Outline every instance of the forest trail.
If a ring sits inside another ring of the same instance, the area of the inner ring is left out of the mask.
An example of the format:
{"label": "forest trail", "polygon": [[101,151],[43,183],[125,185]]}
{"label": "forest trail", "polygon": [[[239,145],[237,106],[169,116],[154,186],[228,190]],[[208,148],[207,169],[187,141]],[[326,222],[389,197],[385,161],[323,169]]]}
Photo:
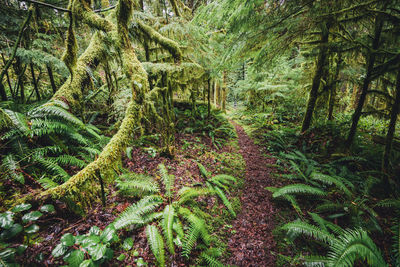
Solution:
{"label": "forest trail", "polygon": [[273,221],[275,210],[271,201],[271,193],[263,188],[268,186],[272,186],[274,182],[270,174],[270,170],[266,164],[274,164],[274,160],[266,158],[262,155],[259,148],[245,132],[241,126],[235,124],[241,153],[246,163],[245,182],[241,198],[242,210],[233,223],[233,228],[236,232],[231,238],[228,243],[228,249],[231,253],[231,256],[227,263],[232,265],[241,266],[275,266],[275,257],[271,252],[275,247],[275,242],[273,238],[272,231],[274,227],[274,221]]}

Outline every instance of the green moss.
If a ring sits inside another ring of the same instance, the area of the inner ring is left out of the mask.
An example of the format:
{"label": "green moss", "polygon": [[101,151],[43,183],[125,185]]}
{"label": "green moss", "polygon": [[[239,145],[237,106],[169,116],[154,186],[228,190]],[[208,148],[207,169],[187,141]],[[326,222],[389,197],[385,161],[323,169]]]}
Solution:
{"label": "green moss", "polygon": [[152,41],[154,41],[169,51],[176,61],[181,61],[182,57],[182,52],[178,44],[174,41],[170,39],[165,37],[159,33],[151,27],[143,23],[142,21],[138,20],[138,25],[140,29],[146,36],[146,37]]}
{"label": "green moss", "polygon": [[100,33],[96,32],[93,36],[91,40],[89,45],[85,51],[79,58],[76,63],[76,66],[72,70],[72,75],[68,79],[53,96],[53,100],[56,99],[66,102],[72,110],[76,110],[80,109],[80,102],[82,98],[82,89],[86,87],[88,83],[87,82],[90,78],[87,72],[87,66],[94,62],[99,60],[104,57],[105,53],[105,48],[102,41],[102,37]]}

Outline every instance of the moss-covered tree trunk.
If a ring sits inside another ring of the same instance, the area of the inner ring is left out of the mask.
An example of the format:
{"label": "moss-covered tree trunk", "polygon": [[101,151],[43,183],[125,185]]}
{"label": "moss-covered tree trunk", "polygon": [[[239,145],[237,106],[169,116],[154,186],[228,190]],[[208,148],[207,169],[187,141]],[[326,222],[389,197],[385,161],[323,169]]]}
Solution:
{"label": "moss-covered tree trunk", "polygon": [[328,48],[327,46],[329,38],[329,24],[325,22],[321,25],[321,34],[320,47],[317,62],[316,70],[314,75],[311,89],[308,101],[305,115],[303,121],[301,131],[303,132],[309,129],[311,123],[314,110],[315,106],[318,96],[318,91],[320,86],[321,80],[324,70],[328,53]]}
{"label": "moss-covered tree trunk", "polygon": [[346,147],[349,147],[352,143],[354,139],[356,132],[358,123],[361,116],[364,104],[368,91],[369,86],[371,82],[371,78],[376,57],[375,51],[379,48],[380,39],[384,22],[382,16],[377,16],[375,19],[375,24],[374,35],[372,43],[372,51],[367,51],[367,57],[366,72],[361,89],[361,93],[357,103],[357,106],[353,114],[352,119],[352,124],[348,136],[346,140]]}

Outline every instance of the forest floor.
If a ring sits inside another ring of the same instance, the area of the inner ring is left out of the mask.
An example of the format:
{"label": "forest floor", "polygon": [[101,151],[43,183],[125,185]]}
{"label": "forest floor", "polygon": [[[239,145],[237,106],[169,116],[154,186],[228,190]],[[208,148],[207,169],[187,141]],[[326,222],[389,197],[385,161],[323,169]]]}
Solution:
{"label": "forest floor", "polygon": [[274,220],[276,209],[273,205],[271,199],[271,194],[265,187],[274,185],[274,180],[271,174],[271,169],[267,166],[275,163],[276,159],[263,157],[260,149],[246,133],[241,126],[235,124],[241,153],[246,163],[246,169],[244,185],[241,196],[242,210],[233,223],[233,229],[236,233],[231,237],[228,243],[228,249],[231,253],[231,256],[227,262],[228,264],[238,266],[274,266],[276,260],[273,252],[275,251],[275,243],[272,232],[274,228]]}

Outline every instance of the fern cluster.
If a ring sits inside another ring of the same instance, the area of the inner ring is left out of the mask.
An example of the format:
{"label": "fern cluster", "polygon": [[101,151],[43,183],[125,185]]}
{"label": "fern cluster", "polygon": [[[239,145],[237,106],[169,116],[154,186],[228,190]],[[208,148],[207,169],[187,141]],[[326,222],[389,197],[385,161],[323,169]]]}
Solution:
{"label": "fern cluster", "polygon": [[[233,177],[221,175],[220,177],[216,176],[208,183],[208,187],[184,187],[175,193],[174,187],[175,181],[174,175],[169,174],[165,164],[161,164],[157,167],[161,183],[163,184],[162,189],[156,184],[155,180],[148,176],[133,174],[124,174],[117,180],[117,185],[123,195],[140,196],[143,198],[129,207],[122,213],[118,216],[114,223],[117,230],[126,227],[137,228],[147,225],[146,232],[148,243],[154,255],[159,266],[165,266],[166,262],[166,249],[171,256],[175,254],[178,247],[183,257],[188,258],[193,250],[200,244],[209,247],[211,242],[210,236],[206,222],[203,217],[198,215],[201,208],[198,197],[218,194],[217,190],[221,190],[220,194],[225,195],[219,187],[215,190],[216,185],[220,185],[225,190],[227,185],[236,180]],[[205,253],[200,257],[206,262],[210,262],[218,263],[211,253]],[[228,208],[233,210],[231,206],[227,205]]]}
{"label": "fern cluster", "polygon": [[7,178],[23,184],[25,180],[24,173],[28,173],[41,184],[45,188],[53,187],[68,180],[71,174],[64,169],[77,170],[83,168],[87,163],[93,160],[96,155],[100,153],[102,146],[106,141],[95,126],[85,124],[78,118],[69,112],[66,105],[61,101],[54,101],[32,108],[23,113],[5,109],[4,112],[10,120],[10,126],[0,137],[2,145],[0,149],[2,153],[1,162],[1,172],[6,174]]}

